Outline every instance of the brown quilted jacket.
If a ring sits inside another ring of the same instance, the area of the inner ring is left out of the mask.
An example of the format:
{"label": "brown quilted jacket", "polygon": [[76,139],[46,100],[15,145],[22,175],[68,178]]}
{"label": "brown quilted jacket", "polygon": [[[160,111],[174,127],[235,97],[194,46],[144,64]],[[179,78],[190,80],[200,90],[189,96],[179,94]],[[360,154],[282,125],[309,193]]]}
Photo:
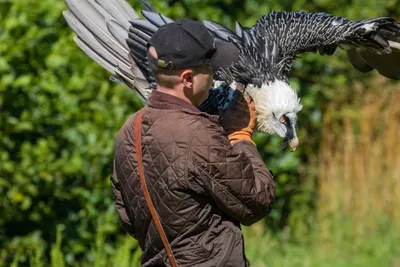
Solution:
{"label": "brown quilted jacket", "polygon": [[[265,166],[255,147],[249,141],[242,141],[231,146],[225,133],[218,123],[218,118],[201,112],[193,106],[173,96],[154,90],[144,111],[142,121],[142,152],[146,180],[152,200],[161,220],[179,267],[190,266],[245,266],[244,245],[240,224],[249,225],[261,219],[269,213],[274,199],[274,182],[271,174]],[[111,179],[114,199],[124,227],[138,242],[143,252],[141,262],[143,267],[162,266],[170,266],[161,240],[149,213],[142,191],[137,170],[134,139],[134,121],[136,113],[123,125],[118,134],[115,148],[114,171]]]}

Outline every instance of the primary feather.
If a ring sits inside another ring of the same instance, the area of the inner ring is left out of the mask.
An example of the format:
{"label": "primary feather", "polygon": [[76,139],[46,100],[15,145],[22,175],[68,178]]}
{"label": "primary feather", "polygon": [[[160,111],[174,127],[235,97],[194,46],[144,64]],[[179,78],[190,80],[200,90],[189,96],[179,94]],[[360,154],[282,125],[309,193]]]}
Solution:
{"label": "primary feather", "polygon": [[126,43],[128,37],[129,21],[138,19],[138,17],[135,11],[123,0],[66,0],[69,10],[62,12],[68,24],[77,35],[74,39],[78,46],[90,57],[111,73],[114,80],[119,81],[125,84],[130,88],[145,102],[149,93],[149,82],[130,55],[130,51]]}

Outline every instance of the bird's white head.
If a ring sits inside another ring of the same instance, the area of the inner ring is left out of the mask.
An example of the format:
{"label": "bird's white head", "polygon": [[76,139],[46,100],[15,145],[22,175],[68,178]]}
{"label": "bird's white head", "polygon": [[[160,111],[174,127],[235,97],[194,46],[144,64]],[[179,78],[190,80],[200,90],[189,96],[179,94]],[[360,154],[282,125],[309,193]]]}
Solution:
{"label": "bird's white head", "polygon": [[289,86],[289,84],[283,81],[276,80],[274,82],[257,87],[251,84],[247,85],[246,90],[252,98],[255,104],[256,109],[258,130],[271,134],[281,136],[290,147],[293,152],[298,147],[298,139],[296,133],[297,114],[302,108],[302,106],[295,90]]}

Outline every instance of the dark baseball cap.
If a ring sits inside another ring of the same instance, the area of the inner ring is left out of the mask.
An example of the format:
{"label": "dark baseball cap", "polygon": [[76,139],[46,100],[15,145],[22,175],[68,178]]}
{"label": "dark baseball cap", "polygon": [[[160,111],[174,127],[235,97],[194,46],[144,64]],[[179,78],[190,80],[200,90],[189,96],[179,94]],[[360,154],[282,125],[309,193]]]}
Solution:
{"label": "dark baseball cap", "polygon": [[237,48],[233,43],[222,41],[216,41],[205,26],[201,23],[190,19],[179,19],[174,22],[166,24],[160,27],[151,38],[148,43],[148,47],[152,46],[155,48],[158,58],[148,57],[149,62],[160,68],[175,70],[199,67],[203,65],[209,65],[213,67],[230,67],[238,58],[239,52]]}

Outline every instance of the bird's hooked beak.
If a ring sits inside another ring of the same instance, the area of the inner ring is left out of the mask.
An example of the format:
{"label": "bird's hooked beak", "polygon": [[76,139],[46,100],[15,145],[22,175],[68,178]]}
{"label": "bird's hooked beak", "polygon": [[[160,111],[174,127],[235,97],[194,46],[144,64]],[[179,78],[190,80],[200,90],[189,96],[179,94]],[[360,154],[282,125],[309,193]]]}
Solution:
{"label": "bird's hooked beak", "polygon": [[291,150],[291,152],[294,152],[297,148],[299,144],[299,140],[297,136],[295,136],[295,137],[288,141],[288,144]]}

